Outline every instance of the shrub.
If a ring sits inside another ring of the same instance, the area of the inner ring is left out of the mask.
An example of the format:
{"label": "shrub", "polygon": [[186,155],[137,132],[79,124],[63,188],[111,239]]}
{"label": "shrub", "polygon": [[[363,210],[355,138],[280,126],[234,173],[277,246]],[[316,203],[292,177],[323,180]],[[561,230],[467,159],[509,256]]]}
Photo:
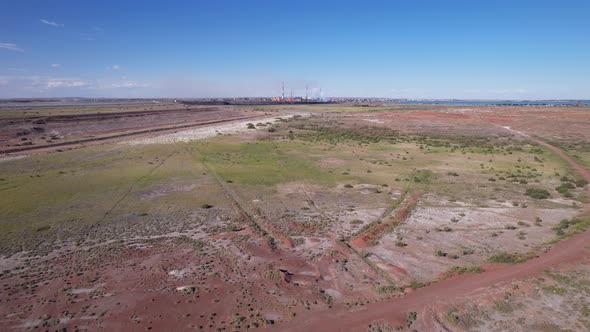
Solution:
{"label": "shrub", "polygon": [[435,253],[436,256],[442,257],[446,257],[448,254],[445,252],[441,250],[437,250]]}
{"label": "shrub", "polygon": [[580,232],[586,229],[590,224],[590,219],[584,219],[574,218],[570,220],[566,219],[561,220],[559,224],[552,228],[560,238],[564,238]]}
{"label": "shrub", "polygon": [[400,290],[399,289],[399,288],[393,285],[379,285],[374,288],[375,292],[379,294],[390,294]]}
{"label": "shrub", "polygon": [[213,205],[207,204],[202,204],[201,207],[203,209],[209,209],[213,207]]}
{"label": "shrub", "polygon": [[480,273],[485,271],[479,266],[474,266],[468,267],[462,266],[464,267],[458,266],[454,266],[449,269],[449,274],[453,274],[476,273]]}
{"label": "shrub", "polygon": [[36,232],[42,232],[50,229],[50,226],[46,225],[44,226],[38,227],[36,230]]}
{"label": "shrub", "polygon": [[530,259],[537,257],[536,253],[524,253],[526,254],[518,253],[511,253],[503,252],[496,255],[489,257],[488,261],[492,263],[506,263],[511,264],[522,263]]}
{"label": "shrub", "polygon": [[569,182],[563,182],[559,187],[570,189],[576,188],[575,187],[575,185],[573,183]]}
{"label": "shrub", "polygon": [[464,249],[463,250],[463,255],[471,255],[475,253],[475,250],[471,248],[466,248]]}
{"label": "shrub", "polygon": [[545,199],[550,197],[550,195],[548,191],[544,189],[538,188],[529,188],[528,190],[527,188],[525,195],[535,199]]}

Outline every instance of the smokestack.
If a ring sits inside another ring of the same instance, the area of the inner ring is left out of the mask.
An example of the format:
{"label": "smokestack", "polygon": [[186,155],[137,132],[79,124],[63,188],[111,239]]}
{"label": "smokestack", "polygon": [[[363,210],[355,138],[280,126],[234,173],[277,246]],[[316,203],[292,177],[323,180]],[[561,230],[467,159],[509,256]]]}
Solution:
{"label": "smokestack", "polygon": [[305,99],[308,100],[308,85],[306,85],[306,92]]}
{"label": "smokestack", "polygon": [[293,96],[293,92],[291,87],[290,89],[290,97],[292,100]]}
{"label": "smokestack", "polygon": [[284,100],[284,80],[282,83],[282,90],[281,99]]}

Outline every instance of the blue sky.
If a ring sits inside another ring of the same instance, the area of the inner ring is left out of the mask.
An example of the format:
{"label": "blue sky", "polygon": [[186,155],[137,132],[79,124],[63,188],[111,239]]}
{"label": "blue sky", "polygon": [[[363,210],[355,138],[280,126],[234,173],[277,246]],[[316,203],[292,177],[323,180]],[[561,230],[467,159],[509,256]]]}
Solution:
{"label": "blue sky", "polygon": [[590,1],[478,1],[302,1],[33,1],[21,0],[3,2],[0,14],[0,97],[196,97],[271,96],[280,94],[281,80],[296,95],[304,94],[306,84],[317,95],[320,87],[327,96],[368,96],[402,98],[575,99],[590,99]]}

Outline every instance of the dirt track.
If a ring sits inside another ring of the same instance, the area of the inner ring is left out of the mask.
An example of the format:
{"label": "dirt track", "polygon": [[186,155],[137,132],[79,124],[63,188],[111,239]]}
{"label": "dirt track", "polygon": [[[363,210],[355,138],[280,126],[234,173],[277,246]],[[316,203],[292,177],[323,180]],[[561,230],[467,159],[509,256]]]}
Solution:
{"label": "dirt track", "polygon": [[59,147],[77,145],[94,142],[111,140],[126,137],[155,133],[161,133],[181,129],[204,126],[215,124],[231,122],[232,121],[259,118],[261,115],[256,115],[252,116],[246,116],[234,118],[230,118],[221,120],[207,121],[181,125],[174,126],[158,127],[151,128],[134,131],[130,131],[90,138],[50,144],[38,146],[26,146],[2,150],[0,151],[0,155],[3,154],[43,149],[48,150]]}
{"label": "dirt track", "polygon": [[261,117],[265,113],[253,112],[246,112],[221,108],[200,108],[196,109],[158,110],[103,113],[90,113],[66,115],[57,115],[38,117],[31,117],[16,119],[6,118],[0,119],[0,128],[2,132],[0,136],[0,155],[33,151],[49,151],[66,146],[72,147],[99,142],[111,141],[132,136],[144,136],[156,133],[160,134],[181,129],[185,129]]}
{"label": "dirt track", "polygon": [[[485,272],[478,274],[467,274],[453,277],[414,291],[400,298],[368,304],[361,309],[351,309],[342,305],[336,306],[331,310],[321,312],[313,316],[309,315],[293,321],[288,325],[282,326],[277,330],[286,331],[318,331],[322,330],[339,331],[364,330],[372,321],[385,320],[397,325],[404,325],[407,313],[413,311],[419,311],[437,304],[441,305],[461,301],[461,299],[496,285],[509,283],[514,280],[535,275],[560,264],[577,262],[585,259],[589,253],[587,246],[590,241],[590,229],[582,233],[561,242],[546,253],[539,257],[518,265],[494,264],[486,266]],[[590,172],[560,149],[540,140],[521,133],[537,143],[549,148],[560,156],[572,166],[582,176],[590,182]]]}

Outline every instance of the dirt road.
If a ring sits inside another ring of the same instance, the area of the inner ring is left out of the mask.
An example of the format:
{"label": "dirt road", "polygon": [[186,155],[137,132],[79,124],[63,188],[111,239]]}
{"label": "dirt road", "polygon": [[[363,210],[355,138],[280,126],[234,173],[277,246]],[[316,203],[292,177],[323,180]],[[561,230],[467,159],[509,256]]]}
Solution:
{"label": "dirt road", "polygon": [[[287,325],[280,326],[276,329],[283,331],[365,331],[368,325],[373,321],[386,320],[395,325],[405,325],[407,313],[413,311],[418,312],[435,305],[442,305],[460,302],[467,297],[494,286],[510,283],[511,281],[535,275],[560,264],[578,262],[586,259],[590,253],[588,246],[590,242],[590,229],[571,238],[564,240],[539,257],[518,265],[494,264],[487,267],[485,272],[478,274],[466,274],[450,278],[423,288],[414,291],[400,298],[370,304],[352,309],[343,305],[335,306],[329,310],[298,318]],[[516,132],[555,152],[573,167],[581,176],[590,182],[590,172],[560,149],[554,146],[521,132]],[[515,132],[509,128],[505,129]]]}

